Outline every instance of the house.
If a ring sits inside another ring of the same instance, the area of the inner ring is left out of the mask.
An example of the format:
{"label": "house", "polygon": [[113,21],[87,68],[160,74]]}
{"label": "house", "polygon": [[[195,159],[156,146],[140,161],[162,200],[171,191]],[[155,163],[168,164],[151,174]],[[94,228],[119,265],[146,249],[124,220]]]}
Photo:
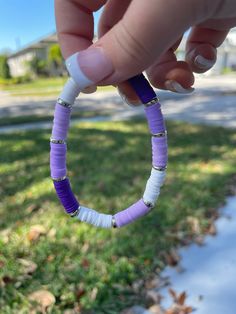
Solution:
{"label": "house", "polygon": [[[58,42],[56,33],[53,33],[36,41],[28,45],[23,48],[12,54],[8,57],[8,64],[10,68],[11,76],[16,77],[24,75],[29,72],[29,69],[27,63],[35,57],[36,57],[41,60],[47,60],[48,50],[51,45],[56,43]],[[50,72],[55,72],[55,69],[51,68],[50,67]],[[56,73],[52,73],[50,74],[54,74]]]}

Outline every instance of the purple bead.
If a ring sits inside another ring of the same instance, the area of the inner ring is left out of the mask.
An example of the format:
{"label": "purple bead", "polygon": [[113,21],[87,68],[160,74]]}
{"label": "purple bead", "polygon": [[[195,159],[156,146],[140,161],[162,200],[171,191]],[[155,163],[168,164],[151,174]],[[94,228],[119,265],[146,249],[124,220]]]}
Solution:
{"label": "purple bead", "polygon": [[54,186],[56,190],[57,194],[58,197],[65,209],[68,214],[72,213],[78,209],[79,208],[79,204],[74,195],[71,189],[70,183],[68,178],[65,178],[67,179],[58,182],[54,181]]}
{"label": "purple bead", "polygon": [[152,137],[152,165],[158,167],[166,167],[168,158],[168,153],[167,140],[166,136],[164,137]]}
{"label": "purple bead", "polygon": [[143,201],[141,198],[140,200],[135,203],[126,209],[122,211],[121,211],[114,215],[115,220],[117,227],[121,227],[130,223],[134,221],[138,218],[146,214],[147,214],[150,209]]}
{"label": "purple bead", "polygon": [[129,79],[128,81],[142,102],[143,103],[147,103],[157,96],[156,95],[156,94],[151,86],[143,74],[140,74]]}
{"label": "purple bead", "polygon": [[166,129],[164,119],[160,108],[160,104],[158,103],[155,104],[147,107],[146,106],[145,111],[146,115],[150,131],[152,134],[156,134],[162,132],[164,132]]}
{"label": "purple bead", "polygon": [[51,148],[50,155],[50,161],[51,177],[54,178],[61,178],[65,176],[67,171],[66,168],[66,153],[67,149],[66,144],[60,144],[50,143]]}
{"label": "purple bead", "polygon": [[67,137],[67,133],[69,128],[70,118],[71,109],[63,106],[57,103],[55,107],[54,118],[53,128],[52,131],[52,138],[54,139],[58,139],[65,140]]}

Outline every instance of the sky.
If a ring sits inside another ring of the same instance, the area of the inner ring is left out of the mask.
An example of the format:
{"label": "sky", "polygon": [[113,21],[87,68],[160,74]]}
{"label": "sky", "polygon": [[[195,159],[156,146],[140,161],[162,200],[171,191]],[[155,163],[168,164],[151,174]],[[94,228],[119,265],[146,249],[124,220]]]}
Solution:
{"label": "sky", "polygon": [[[54,12],[54,0],[0,0],[0,10],[1,14],[0,23],[0,51],[3,51],[8,48],[15,51],[36,40],[40,38],[48,35],[56,30]],[[100,12],[95,13],[95,22],[97,22]]]}

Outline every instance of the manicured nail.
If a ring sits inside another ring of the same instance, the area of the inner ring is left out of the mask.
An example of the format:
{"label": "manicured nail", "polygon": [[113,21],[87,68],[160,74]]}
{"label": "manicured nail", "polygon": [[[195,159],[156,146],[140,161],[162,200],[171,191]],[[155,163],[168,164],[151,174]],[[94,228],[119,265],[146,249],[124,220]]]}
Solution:
{"label": "manicured nail", "polygon": [[126,98],[128,97],[124,95],[118,87],[117,89],[119,94],[124,103],[127,104],[132,107],[136,107],[142,105],[141,102],[137,102],[137,101],[130,99]]}
{"label": "manicured nail", "polygon": [[194,62],[195,66],[196,66],[200,69],[207,70],[205,69],[209,69],[216,63],[214,62],[216,61],[207,59],[201,55],[197,55],[194,60]]}
{"label": "manicured nail", "polygon": [[165,87],[169,90],[177,93],[184,94],[188,94],[193,92],[194,90],[195,89],[191,87],[187,89],[186,89],[176,81],[172,80],[167,80],[165,83]]}
{"label": "manicured nail", "polygon": [[89,86],[94,85],[99,82],[112,73],[114,69],[111,61],[105,54],[102,48],[89,48],[87,49],[76,53],[67,58],[66,62],[66,66],[70,74],[77,84],[80,86],[81,90]]}

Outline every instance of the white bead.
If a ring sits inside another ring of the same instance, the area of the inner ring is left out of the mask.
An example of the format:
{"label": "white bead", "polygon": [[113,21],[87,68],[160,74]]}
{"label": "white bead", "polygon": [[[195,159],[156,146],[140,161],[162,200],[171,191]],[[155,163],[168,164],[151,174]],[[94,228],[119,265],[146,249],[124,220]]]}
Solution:
{"label": "white bead", "polygon": [[156,202],[160,193],[160,189],[164,182],[165,177],[166,175],[166,171],[160,171],[153,168],[152,169],[151,174],[147,182],[144,194],[143,195],[143,199],[145,203],[150,203],[154,206]]}
{"label": "white bead", "polygon": [[68,71],[70,75],[79,86],[81,90],[92,85],[94,85],[94,82],[93,82],[87,78],[80,68],[78,61],[78,58],[79,52],[76,52],[68,58],[67,58],[65,63]]}
{"label": "white bead", "polygon": [[101,214],[94,210],[83,206],[80,206],[80,209],[78,214],[76,217],[81,221],[86,222],[93,225],[97,227],[107,228],[111,228],[112,226],[112,215],[102,214]]}
{"label": "white bead", "polygon": [[64,87],[59,97],[61,99],[67,103],[73,105],[76,98],[80,92],[81,90],[78,84],[76,84],[74,80],[71,78],[70,77],[64,86]]}

